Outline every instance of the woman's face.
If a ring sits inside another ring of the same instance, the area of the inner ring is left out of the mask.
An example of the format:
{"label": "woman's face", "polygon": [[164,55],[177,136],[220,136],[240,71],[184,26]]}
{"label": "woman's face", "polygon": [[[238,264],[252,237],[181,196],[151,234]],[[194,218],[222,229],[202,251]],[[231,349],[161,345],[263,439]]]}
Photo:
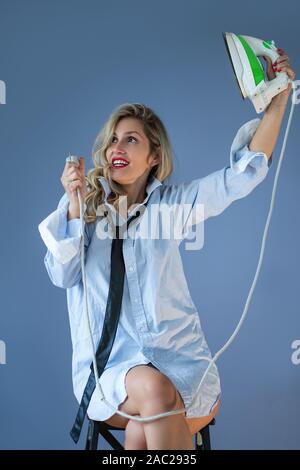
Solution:
{"label": "woman's face", "polygon": [[143,130],[143,126],[140,120],[132,117],[121,118],[116,127],[114,134],[110,144],[106,152],[106,157],[111,166],[111,178],[120,184],[130,184],[136,182],[137,179],[147,179],[152,166],[158,163],[158,157],[153,155],[148,159],[150,148],[149,141]]}

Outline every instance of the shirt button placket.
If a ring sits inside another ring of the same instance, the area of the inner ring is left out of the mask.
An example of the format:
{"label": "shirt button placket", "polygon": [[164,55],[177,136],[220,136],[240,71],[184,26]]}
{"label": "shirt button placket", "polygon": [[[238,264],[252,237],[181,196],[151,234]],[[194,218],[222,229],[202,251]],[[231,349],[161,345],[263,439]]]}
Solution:
{"label": "shirt button placket", "polygon": [[138,332],[142,335],[147,332],[147,326],[143,317],[143,313],[140,309],[139,304],[139,291],[137,275],[136,268],[133,260],[134,258],[133,252],[131,258],[128,264],[127,272],[128,276],[129,291],[132,296],[133,312],[134,319]]}

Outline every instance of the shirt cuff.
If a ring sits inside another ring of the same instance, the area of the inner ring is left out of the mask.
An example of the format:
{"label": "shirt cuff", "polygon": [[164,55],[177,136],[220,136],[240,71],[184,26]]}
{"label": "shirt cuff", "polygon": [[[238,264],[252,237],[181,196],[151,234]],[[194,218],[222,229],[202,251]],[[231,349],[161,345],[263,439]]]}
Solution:
{"label": "shirt cuff", "polygon": [[67,217],[69,202],[65,194],[61,199],[56,210],[47,217],[38,225],[38,229],[43,240],[48,249],[57,260],[63,264],[68,262],[77,254],[80,249],[81,234],[79,229],[80,227],[80,219],[72,219],[68,221]]}
{"label": "shirt cuff", "polygon": [[256,169],[264,167],[269,168],[272,163],[272,158],[273,154],[269,159],[264,152],[254,152],[249,149],[249,145],[256,130],[260,123],[260,118],[256,118],[244,124],[238,131],[233,141],[230,152],[230,165],[234,173],[238,174],[244,172],[246,168],[249,164]]}

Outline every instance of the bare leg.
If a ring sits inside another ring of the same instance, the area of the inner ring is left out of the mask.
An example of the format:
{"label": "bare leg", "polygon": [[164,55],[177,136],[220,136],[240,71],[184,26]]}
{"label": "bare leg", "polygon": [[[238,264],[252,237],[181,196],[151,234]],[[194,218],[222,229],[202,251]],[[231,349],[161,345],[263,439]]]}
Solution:
{"label": "bare leg", "polygon": [[[184,413],[161,418],[147,423],[143,423],[144,431],[147,443],[147,448],[150,450],[172,449],[177,450],[194,450],[193,439],[185,418]],[[161,403],[157,402],[158,403],[145,403],[140,416],[145,417],[169,411],[171,409],[162,409]],[[184,408],[180,396],[175,405],[172,409]]]}
{"label": "bare leg", "polygon": [[124,446],[125,450],[147,450],[147,444],[143,427],[144,423],[132,420],[129,420],[125,430],[125,442]]}
{"label": "bare leg", "polygon": [[[178,392],[170,380],[158,370],[146,365],[139,365],[130,369],[126,376],[126,387],[128,396],[124,403],[120,405],[119,409],[129,414],[144,417],[155,415],[172,410],[185,408]],[[145,437],[147,449],[151,450],[170,449],[179,449],[194,450],[192,436],[185,418],[184,411],[183,413],[162,418],[149,422],[138,422],[130,419],[127,423],[127,441],[125,436],[126,449],[138,449],[143,446],[142,437],[138,435],[138,431]]]}

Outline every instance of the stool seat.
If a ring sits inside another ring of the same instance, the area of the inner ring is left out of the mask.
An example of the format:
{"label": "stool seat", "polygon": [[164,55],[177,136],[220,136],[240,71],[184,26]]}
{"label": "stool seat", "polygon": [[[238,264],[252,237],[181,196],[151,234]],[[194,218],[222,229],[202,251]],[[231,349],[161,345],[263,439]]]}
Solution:
{"label": "stool seat", "polygon": [[[114,436],[110,431],[112,430],[125,431],[125,429],[117,427],[110,425],[105,422],[88,419],[89,421],[87,436],[86,441],[85,450],[97,450],[98,446],[99,434],[109,443],[113,450],[124,450],[124,447],[120,443]],[[215,417],[204,427],[195,434],[195,450],[211,450],[210,433],[208,426],[215,425]]]}

